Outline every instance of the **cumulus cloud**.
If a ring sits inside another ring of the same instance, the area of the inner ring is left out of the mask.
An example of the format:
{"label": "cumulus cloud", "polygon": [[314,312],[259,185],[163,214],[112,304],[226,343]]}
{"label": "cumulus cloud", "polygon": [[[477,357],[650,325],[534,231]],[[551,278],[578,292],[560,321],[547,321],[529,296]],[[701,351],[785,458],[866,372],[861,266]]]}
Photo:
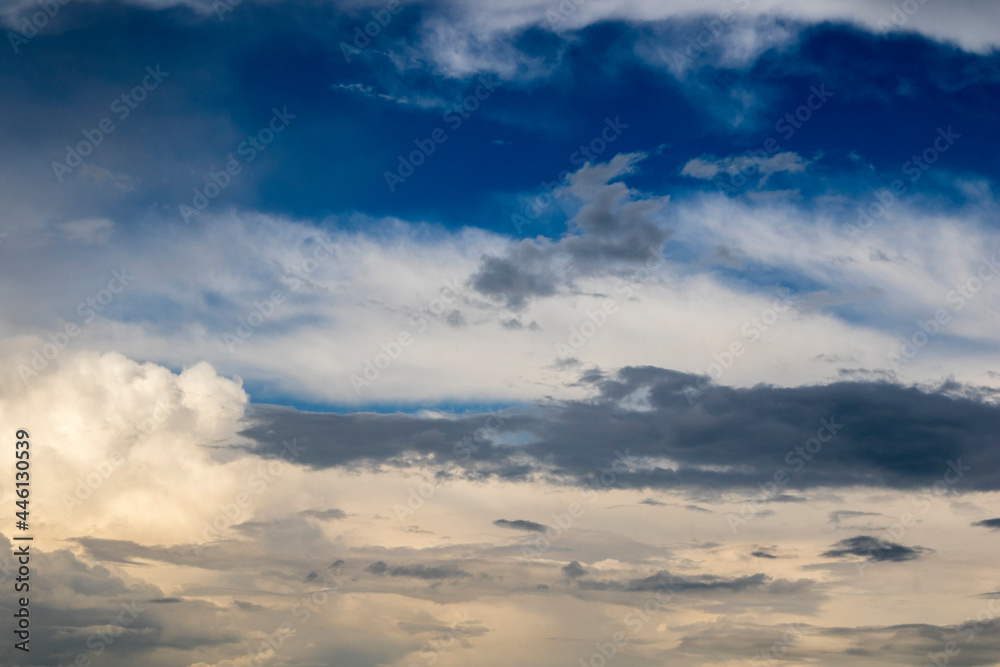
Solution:
{"label": "cumulus cloud", "polygon": [[40,482],[33,496],[41,511],[48,512],[47,528],[61,535],[87,533],[116,537],[116,526],[135,523],[148,526],[145,533],[182,542],[195,542],[204,531],[201,526],[241,492],[250,491],[245,480],[250,471],[249,463],[236,446],[246,443],[238,436],[239,422],[249,401],[239,382],[219,376],[208,364],[198,364],[176,373],[155,364],[140,364],[115,353],[72,352],[67,349],[40,374],[21,381],[15,364],[9,364],[0,385],[3,403],[9,408],[0,416],[0,422],[10,431],[27,426],[36,447],[47,463],[35,473]]}

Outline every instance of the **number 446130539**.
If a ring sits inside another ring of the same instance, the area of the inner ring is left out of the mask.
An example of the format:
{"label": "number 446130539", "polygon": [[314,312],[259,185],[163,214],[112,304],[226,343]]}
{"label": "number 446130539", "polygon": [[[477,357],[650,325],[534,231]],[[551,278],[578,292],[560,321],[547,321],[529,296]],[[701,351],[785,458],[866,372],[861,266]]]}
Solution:
{"label": "number 446130539", "polygon": [[29,479],[29,467],[30,445],[28,432],[24,430],[17,430],[16,435],[17,439],[15,447],[16,464],[15,483],[15,495],[19,498],[15,505],[21,510],[16,512],[16,517],[18,518],[17,527],[22,530],[28,530],[28,498],[30,494]]}

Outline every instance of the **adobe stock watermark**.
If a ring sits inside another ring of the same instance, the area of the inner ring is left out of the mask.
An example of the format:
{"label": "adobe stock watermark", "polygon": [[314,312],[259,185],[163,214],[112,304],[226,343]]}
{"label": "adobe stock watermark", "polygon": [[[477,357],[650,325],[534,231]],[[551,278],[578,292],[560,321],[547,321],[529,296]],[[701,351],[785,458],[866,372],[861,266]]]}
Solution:
{"label": "adobe stock watermark", "polygon": [[[83,158],[92,154],[97,147],[102,144],[106,137],[115,131],[116,126],[111,117],[105,117],[96,123],[96,128],[82,130],[83,139],[75,145],[67,145],[64,162],[53,161],[51,166],[55,175],[60,183],[78,167],[83,164]],[[169,74],[160,70],[158,63],[155,68],[149,66],[145,67],[146,74],[138,85],[117,97],[110,103],[109,109],[119,121],[123,121],[148,98],[149,93],[157,89]]]}
{"label": "adobe stock watermark", "polygon": [[929,661],[924,667],[947,667],[953,658],[961,654],[961,642],[968,642],[973,640],[976,636],[990,625],[996,625],[1000,612],[1000,594],[996,593],[987,594],[991,599],[986,606],[978,611],[975,617],[970,617],[956,628],[955,632],[962,635],[955,640],[946,642],[941,652],[927,654]]}
{"label": "adobe stock watermark", "polygon": [[[286,468],[297,460],[306,449],[298,444],[294,437],[291,442],[285,441],[281,444],[283,449],[276,458],[260,462],[256,470],[247,477],[246,484],[258,497],[285,472]],[[209,521],[203,523],[202,542],[195,544],[192,549],[196,554],[200,552],[201,545],[217,539],[221,539],[224,531],[240,522],[253,504],[253,497],[247,492],[240,492],[230,502],[220,504],[218,513]]]}
{"label": "adobe stock watermark", "polygon": [[261,667],[272,658],[283,648],[288,640],[296,635],[299,627],[309,623],[329,601],[332,593],[338,593],[349,578],[342,571],[343,562],[338,560],[326,569],[322,577],[318,577],[313,581],[327,585],[326,588],[312,591],[299,596],[298,601],[289,612],[290,620],[283,621],[273,632],[265,635],[256,650],[248,647],[247,655],[233,661],[233,664],[242,667]]}
{"label": "adobe stock watermark", "polygon": [[683,52],[671,51],[670,56],[672,63],[678,71],[682,72],[692,65],[696,59],[705,54],[707,50],[722,36],[731,23],[737,16],[737,12],[744,12],[749,6],[751,0],[732,0],[735,10],[726,9],[719,13],[716,18],[703,20],[702,24],[705,28],[686,39],[687,45]]}
{"label": "adobe stock watermark", "polygon": [[666,260],[657,249],[648,248],[647,252],[650,256],[629,282],[621,278],[613,290],[617,296],[605,298],[597,308],[587,311],[586,318],[578,324],[569,327],[569,335],[565,342],[558,342],[555,346],[556,355],[561,359],[573,358],[609,321],[611,317],[619,311],[618,297],[631,298],[635,291],[652,281],[655,275],[654,270],[664,264]]}
{"label": "adobe stock watermark", "polygon": [[590,0],[562,0],[554,10],[545,10],[545,17],[548,22],[550,28],[554,29],[578,12],[581,6]]}
{"label": "adobe stock watermark", "polygon": [[802,637],[802,633],[799,629],[805,626],[797,624],[793,624],[785,630],[780,638],[772,643],[769,647],[758,652],[755,657],[751,659],[750,664],[754,666],[767,667],[773,667],[785,662],[785,656],[789,649],[793,647]]}
{"label": "adobe stock watermark", "polygon": [[[269,298],[252,301],[253,307],[245,316],[237,317],[237,324],[232,331],[224,334],[222,339],[230,353],[234,353],[237,346],[247,342],[255,332],[274,316],[278,309],[288,299],[285,290],[273,290]],[[281,279],[293,293],[308,283],[310,275],[316,271],[320,265],[336,254],[336,244],[329,243],[320,236],[313,237],[315,243],[312,253],[296,265],[288,268],[290,275],[282,275]]]}
{"label": "adobe stock watermark", "polygon": [[14,53],[19,55],[21,46],[28,44],[29,40],[38,35],[40,30],[46,27],[49,23],[70,0],[37,0],[36,4],[41,9],[26,16],[22,16],[18,32],[8,31],[7,36]]}
{"label": "adobe stock watermark", "polygon": [[[585,515],[587,509],[581,503],[573,501],[567,506],[565,512],[550,514],[555,526],[549,526],[533,540],[533,544],[521,546],[522,557],[526,562],[545,553]],[[586,481],[588,488],[583,494],[588,505],[592,505],[599,497],[598,492],[616,487],[618,475],[631,471],[629,450],[627,448],[623,453],[615,449],[615,459],[609,467],[591,475]]]}
{"label": "adobe stock watermark", "polygon": [[[121,453],[114,451],[108,457],[94,465],[91,470],[84,476],[77,478],[72,495],[64,493],[61,499],[65,508],[71,513],[88,499],[126,462]],[[161,399],[156,402],[149,416],[134,426],[137,431],[147,435],[153,432],[167,421],[172,413],[176,411],[178,406],[167,402]],[[145,468],[142,463],[133,463],[128,467],[133,470]]]}
{"label": "adobe stock watermark", "polygon": [[[559,199],[564,195],[564,191],[559,191],[572,172],[568,170],[562,170],[552,182],[542,181],[536,189],[543,189],[545,192],[524,201],[522,213],[512,213],[510,219],[518,233],[539,217]],[[620,121],[620,115],[613,119],[606,117],[601,131],[590,140],[580,146],[569,155],[567,159],[572,166],[581,167],[588,163],[595,164],[598,159],[629,125]]]}
{"label": "adobe stock watermark", "polygon": [[[108,457],[94,465],[91,470],[84,476],[77,478],[72,494],[64,493],[61,499],[65,508],[71,513],[93,495],[126,461],[120,452],[114,451]],[[177,410],[177,405],[168,403],[160,399],[154,406],[149,416],[134,426],[137,431],[147,435],[153,432],[168,420],[171,414]],[[145,466],[141,463],[133,463],[128,467],[132,470],[142,470]]]}
{"label": "adobe stock watermark", "polygon": [[226,14],[233,11],[242,4],[243,0],[215,0],[212,6],[213,9],[220,20],[225,20]]}
{"label": "adobe stock watermark", "polygon": [[[857,210],[858,214],[855,225],[845,225],[844,232],[853,245],[868,231],[878,219],[882,219],[907,190],[908,186],[903,179],[895,179],[889,187],[876,190],[873,197],[874,201],[859,206]],[[938,127],[937,135],[926,148],[903,163],[900,168],[903,174],[908,177],[910,183],[916,183],[955,143],[962,135],[954,132],[950,126],[946,129]]]}
{"label": "adobe stock watermark", "polygon": [[[883,555],[899,546],[891,542],[901,539],[908,529],[916,524],[918,518],[911,512],[902,512],[880,537],[870,539],[865,550],[865,558],[855,563],[859,576],[863,576],[867,568],[883,560]],[[921,515],[925,515],[931,508],[936,500],[948,494],[952,487],[958,484],[973,467],[969,465],[964,465],[959,457],[956,461],[947,460],[947,467],[941,478],[932,484],[929,490],[912,499],[912,503]]]}
{"label": "adobe stock watermark", "polygon": [[665,608],[667,603],[671,601],[675,594],[672,576],[668,582],[660,585],[654,595],[644,600],[641,606],[634,607],[625,615],[623,622],[628,628],[628,633],[621,631],[615,632],[607,642],[595,642],[596,650],[587,658],[580,658],[578,667],[605,667],[615,659],[623,647],[627,645],[630,639],[638,635],[648,622],[652,620],[653,616]]}
{"label": "adobe stock watermark", "polygon": [[61,499],[65,509],[71,513],[86,500],[90,498],[93,494],[125,461],[121,454],[113,451],[108,458],[95,464],[90,472],[84,476],[77,478],[72,495],[64,493]]}
{"label": "adobe stock watermark", "polygon": [[[470,633],[468,627],[477,621],[470,619],[467,610],[459,614],[455,613],[454,618],[446,630],[440,631],[437,636],[424,643],[418,651],[420,658],[428,665],[433,665],[438,661],[438,656],[451,648],[458,642]],[[407,667],[420,667],[416,663],[410,662]]]}
{"label": "adobe stock watermark", "polygon": [[242,344],[249,340],[255,332],[259,328],[274,316],[279,306],[286,302],[286,294],[281,290],[272,290],[271,297],[252,301],[253,307],[245,316],[237,316],[237,324],[232,332],[227,332],[223,335],[222,339],[231,354],[235,352],[237,346]]}
{"label": "adobe stock watermark", "polygon": [[131,282],[135,280],[135,276],[129,275],[124,267],[120,270],[111,270],[112,277],[103,289],[99,290],[96,295],[87,298],[79,303],[76,310],[81,319],[79,322],[68,322],[60,329],[47,334],[49,341],[31,350],[29,364],[18,364],[18,373],[24,384],[46,369],[67,347],[71,341],[80,334],[85,326],[93,322],[99,314],[105,310],[119,294],[125,291]]}
{"label": "adobe stock watermark", "polygon": [[356,25],[352,33],[353,39],[351,44],[341,40],[339,47],[347,63],[350,64],[352,56],[359,56],[362,51],[370,46],[373,42],[392,21],[395,16],[402,12],[403,6],[400,0],[387,0],[384,9],[369,10],[373,20],[369,21],[363,25]]}
{"label": "adobe stock watermark", "polygon": [[86,641],[87,650],[78,653],[71,664],[80,667],[92,664],[93,659],[101,655],[129,628],[133,625],[145,608],[137,607],[136,601],[132,600],[129,604],[121,603],[122,611],[118,614],[113,623],[108,624],[103,632],[90,634]]}
{"label": "adobe stock watermark", "polygon": [[394,338],[380,343],[380,351],[372,357],[364,358],[362,373],[353,373],[349,379],[356,395],[361,397],[362,389],[370,387],[414,342],[414,336],[421,334],[428,329],[430,321],[423,313],[428,312],[435,316],[443,315],[448,306],[456,302],[465,288],[455,279],[445,281],[444,287],[440,288],[439,295],[430,301],[428,305],[410,317],[410,324],[417,328],[413,330],[405,329],[398,332]]}
{"label": "adobe stock watermark", "polygon": [[[452,452],[463,461],[469,461],[482,447],[492,443],[491,436],[497,434],[499,429],[507,420],[499,411],[487,415],[482,426],[453,444]],[[434,483],[425,481],[416,486],[409,486],[406,506],[396,503],[393,507],[397,520],[401,522],[415,515],[435,494],[441,483],[436,477]]]}
{"label": "adobe stock watermark", "polygon": [[892,9],[887,19],[882,17],[877,21],[876,26],[884,39],[888,39],[890,33],[905,27],[909,21],[929,0],[905,0],[898,4],[893,4]]}
{"label": "adobe stock watermark", "polygon": [[[401,154],[397,155],[398,163],[394,171],[385,170],[383,175],[390,192],[395,192],[397,188],[415,173],[416,169],[423,165],[436,151],[439,145],[444,144],[450,137],[445,128],[439,126],[430,132],[428,137],[423,139],[414,139],[415,148],[406,155]],[[479,84],[473,92],[443,114],[442,119],[450,128],[452,132],[458,131],[484,101],[489,99],[501,84],[499,80],[494,79],[492,74],[484,75],[478,77]]]}
{"label": "adobe stock watermark", "polygon": [[844,425],[836,422],[835,415],[828,418],[822,418],[814,436],[809,438],[803,443],[789,450],[784,457],[784,462],[790,468],[780,467],[773,473],[771,480],[757,483],[762,492],[759,497],[743,502],[738,513],[727,513],[726,519],[735,536],[738,528],[746,525],[760,513],[759,504],[766,502],[780,494],[782,489],[789,484],[794,475],[799,474],[811,460],[820,453],[824,445],[832,441]]}
{"label": "adobe stock watermark", "polygon": [[956,285],[955,289],[948,292],[946,299],[951,308],[938,308],[930,319],[917,321],[917,328],[907,336],[900,337],[899,349],[888,352],[887,357],[893,370],[898,370],[900,366],[911,362],[942,330],[945,325],[951,321],[953,316],[963,309],[1000,271],[997,254],[993,253],[992,258],[983,258],[975,274],[967,279],[964,283]]}
{"label": "adobe stock watermark", "polygon": [[206,209],[212,200],[219,196],[232,182],[233,178],[242,173],[244,166],[254,161],[275,139],[276,135],[282,132],[297,115],[288,112],[287,107],[283,107],[280,111],[276,108],[272,108],[272,116],[266,125],[240,143],[237,148],[238,159],[230,155],[224,169],[209,172],[204,186],[193,189],[193,197],[190,204],[179,204],[178,209],[181,216],[186,223],[190,224],[192,218]]}
{"label": "adobe stock watermark", "polygon": [[[749,150],[744,154],[733,160],[728,169],[720,172],[712,180],[716,187],[725,194],[737,194],[747,183],[749,178],[762,172],[761,165],[766,160],[780,157],[781,145],[774,136],[769,136],[761,144],[759,148]],[[820,110],[834,94],[825,84],[811,86],[803,103],[774,122],[774,130],[787,142],[812,118],[814,113]]]}
{"label": "adobe stock watermark", "polygon": [[[682,391],[691,407],[697,400],[711,385],[713,381],[719,381],[747,350],[739,340],[734,340],[724,349],[713,354],[714,361],[708,365],[695,384],[687,385]],[[749,318],[742,324],[740,331],[744,337],[755,342],[761,340],[762,334],[768,332],[779,320],[781,314],[786,312],[794,305],[795,298],[788,288],[781,287],[775,291],[777,298],[757,316]]]}

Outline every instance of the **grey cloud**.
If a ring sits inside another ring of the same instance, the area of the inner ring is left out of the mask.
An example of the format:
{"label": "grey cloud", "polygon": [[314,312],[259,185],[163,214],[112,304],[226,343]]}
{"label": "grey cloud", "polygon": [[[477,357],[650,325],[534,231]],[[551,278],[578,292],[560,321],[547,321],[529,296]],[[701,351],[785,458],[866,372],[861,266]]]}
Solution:
{"label": "grey cloud", "polygon": [[661,591],[665,593],[676,592],[721,591],[739,592],[753,588],[758,588],[768,583],[772,579],[763,573],[734,578],[726,578],[713,575],[701,575],[694,577],[682,577],[674,576],[664,570],[648,577],[633,579],[623,582],[612,580],[578,580],[579,587],[584,590],[603,590],[633,592],[648,592]]}
{"label": "grey cloud", "polygon": [[547,266],[548,254],[543,248],[530,241],[524,241],[509,250],[507,257],[484,256],[477,272],[471,277],[472,286],[483,295],[501,298],[506,302],[507,307],[513,310],[523,309],[532,297],[550,296],[556,293],[560,280],[556,273]]}
{"label": "grey cloud", "polygon": [[780,494],[769,498],[764,502],[779,503],[796,503],[805,502],[805,498],[789,494]]}
{"label": "grey cloud", "polygon": [[[750,664],[800,664],[836,665],[845,664],[870,666],[893,664],[919,665],[932,664],[931,657],[936,656],[939,664],[966,667],[976,667],[994,664],[997,652],[1000,648],[1000,628],[993,622],[967,622],[960,625],[941,626],[926,624],[911,624],[888,626],[824,627],[801,623],[778,625],[739,624],[723,620],[688,626],[677,648],[661,655],[663,661],[682,655],[692,660],[678,663],[688,665],[705,664],[704,660],[724,660]],[[944,648],[951,642],[960,649],[947,655]],[[835,646],[823,647],[831,639],[838,640]]]}
{"label": "grey cloud", "polygon": [[500,323],[503,328],[510,330],[522,330],[526,328],[532,331],[539,331],[542,329],[534,319],[525,327],[524,323],[517,317],[513,317],[505,320],[501,320]]}
{"label": "grey cloud", "polygon": [[705,513],[713,513],[712,511],[693,504],[688,504],[684,506],[687,510]]}
{"label": "grey cloud", "polygon": [[511,520],[499,519],[492,522],[499,527],[523,531],[536,532],[544,532],[548,529],[545,525],[526,520]]}
{"label": "grey cloud", "polygon": [[386,575],[394,577],[406,577],[430,580],[471,577],[471,574],[453,565],[428,566],[420,564],[415,564],[390,567],[383,561],[377,561],[367,566],[366,571],[381,576]]}
{"label": "grey cloud", "polygon": [[839,558],[847,556],[862,556],[873,562],[903,562],[917,559],[929,550],[922,547],[908,547],[890,541],[878,539],[868,536],[862,535],[838,541],[834,548],[823,553],[824,557]]}
{"label": "grey cloud", "polygon": [[478,270],[471,278],[471,285],[483,295],[503,301],[507,308],[520,311],[535,297],[552,296],[562,286],[571,284],[575,277],[592,275],[631,274],[644,263],[661,263],[660,249],[672,233],[652,219],[667,204],[668,197],[643,197],[616,179],[633,172],[637,163],[645,157],[643,153],[620,154],[606,163],[585,166],[569,177],[557,194],[572,194],[584,203],[568,223],[567,232],[557,241],[527,239],[514,244],[501,256],[483,256]]}
{"label": "grey cloud", "polygon": [[242,611],[249,612],[264,611],[266,608],[260,605],[255,604],[250,602],[239,600],[234,600],[232,605]]}
{"label": "grey cloud", "polygon": [[[68,550],[44,551],[34,544],[31,548],[32,575],[43,572],[44,584],[30,589],[31,618],[34,628],[45,628],[44,641],[31,637],[31,664],[43,665],[72,664],[82,655],[93,664],[98,660],[110,667],[126,667],[135,663],[137,654],[148,658],[159,649],[195,651],[207,651],[239,641],[240,633],[227,622],[226,609],[207,601],[165,596],[159,588],[134,577],[123,579],[102,566],[89,564]],[[14,649],[12,641],[0,646],[0,665],[25,664],[22,652]],[[11,562],[13,547],[8,539],[0,534],[0,555],[4,562]],[[5,596],[0,602],[0,611],[10,619],[14,613],[15,596]],[[142,659],[143,664],[167,664],[158,660]]]}
{"label": "grey cloud", "polygon": [[[496,431],[532,435],[530,444],[511,446],[485,441],[460,444],[483,426],[485,415],[465,415],[445,420],[401,414],[318,414],[271,406],[253,406],[244,434],[257,443],[253,451],[264,456],[278,456],[284,441],[294,437],[305,449],[298,461],[313,467],[394,465],[410,466],[431,460],[444,471],[473,478],[530,479],[543,475],[553,481],[598,488],[684,488],[715,492],[731,489],[755,489],[782,471],[788,479],[774,501],[797,502],[802,498],[789,492],[817,487],[871,486],[879,488],[928,489],[936,483],[958,491],[1000,489],[1000,450],[992,446],[1000,423],[1000,407],[974,397],[877,381],[860,381],[787,388],[760,385],[750,388],[718,387],[699,376],[648,366],[624,368],[614,374],[587,372],[579,382],[596,390],[595,398],[537,405],[521,411],[497,414]],[[636,411],[623,406],[623,400],[639,391],[645,392],[650,410]],[[638,465],[643,460],[672,460],[676,466]],[[835,446],[816,441],[816,437],[829,438],[832,429]]]}
{"label": "grey cloud", "polygon": [[978,521],[972,524],[974,526],[984,527],[989,528],[995,530],[1000,530],[1000,518],[994,518]]}
{"label": "grey cloud", "polygon": [[471,577],[471,574],[453,565],[431,566],[427,566],[418,564],[393,567],[389,575],[396,577],[409,577],[423,579],[438,579]]}
{"label": "grey cloud", "polygon": [[572,579],[580,578],[588,574],[587,570],[583,568],[578,561],[574,560],[562,568],[562,571],[565,576]]}

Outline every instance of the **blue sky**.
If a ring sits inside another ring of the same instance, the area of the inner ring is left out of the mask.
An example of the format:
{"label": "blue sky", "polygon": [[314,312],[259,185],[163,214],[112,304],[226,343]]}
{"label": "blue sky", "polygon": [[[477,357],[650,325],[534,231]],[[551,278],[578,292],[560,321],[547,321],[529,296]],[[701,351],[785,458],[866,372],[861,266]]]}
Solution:
{"label": "blue sky", "polygon": [[[102,636],[104,664],[160,667],[498,665],[740,665],[942,664],[993,666],[1000,642],[995,573],[1000,365],[997,195],[1000,95],[1000,6],[984,0],[755,0],[563,0],[410,0],[67,0],[0,2],[5,37],[0,74],[0,425],[9,432],[26,427],[37,450],[38,561],[48,577],[37,594],[37,665],[71,664]],[[144,609],[124,627],[116,615],[130,602]],[[13,554],[0,526],[0,576]],[[4,664],[24,657],[6,646]]]}
{"label": "blue sky", "polygon": [[[897,175],[901,164],[939,128],[957,123],[971,136],[989,136],[996,111],[997,57],[975,54],[905,33],[884,36],[842,24],[804,25],[786,19],[770,29],[786,36],[753,60],[734,67],[720,63],[721,39],[695,58],[680,80],[644,53],[657,38],[681,40],[707,18],[631,27],[618,21],[601,21],[562,39],[534,26],[506,39],[543,74],[497,78],[503,83],[456,129],[442,119],[445,112],[474,91],[480,71],[458,76],[419,67],[420,55],[407,52],[407,43],[420,42],[421,16],[431,9],[410,6],[349,63],[335,43],[360,20],[326,5],[299,8],[292,17],[280,7],[247,5],[219,17],[200,19],[187,7],[149,13],[111,4],[94,11],[68,7],[55,18],[59,32],[43,32],[6,60],[5,89],[17,97],[5,114],[8,123],[44,122],[51,151],[38,151],[30,169],[40,179],[84,127],[107,114],[107,101],[139,80],[146,64],[158,63],[171,75],[95,155],[92,163],[113,170],[125,164],[169,164],[177,178],[149,177],[130,193],[92,193],[81,213],[92,217],[154,211],[168,220],[169,202],[202,185],[208,172],[221,166],[245,136],[263,127],[273,107],[288,108],[296,121],[218,201],[224,205],[315,219],[351,211],[439,222],[450,228],[471,225],[506,233],[505,212],[518,195],[531,193],[569,167],[569,155],[599,132],[604,117],[619,118],[629,126],[613,150],[657,152],[636,179],[637,188],[678,197],[712,187],[680,176],[682,166],[695,156],[742,154],[774,135],[782,149],[820,160],[809,172],[777,179],[771,188],[801,189],[813,197],[832,190],[857,198]],[[447,130],[447,141],[408,182],[389,193],[382,174],[438,126]],[[949,152],[943,171],[975,179],[995,174],[996,159],[964,141]],[[835,96],[788,139],[774,125],[806,100],[813,85],[825,85]],[[914,185],[913,194],[955,199],[950,180],[933,174]],[[393,58],[415,60],[401,69]],[[848,159],[852,153],[875,169]]]}

